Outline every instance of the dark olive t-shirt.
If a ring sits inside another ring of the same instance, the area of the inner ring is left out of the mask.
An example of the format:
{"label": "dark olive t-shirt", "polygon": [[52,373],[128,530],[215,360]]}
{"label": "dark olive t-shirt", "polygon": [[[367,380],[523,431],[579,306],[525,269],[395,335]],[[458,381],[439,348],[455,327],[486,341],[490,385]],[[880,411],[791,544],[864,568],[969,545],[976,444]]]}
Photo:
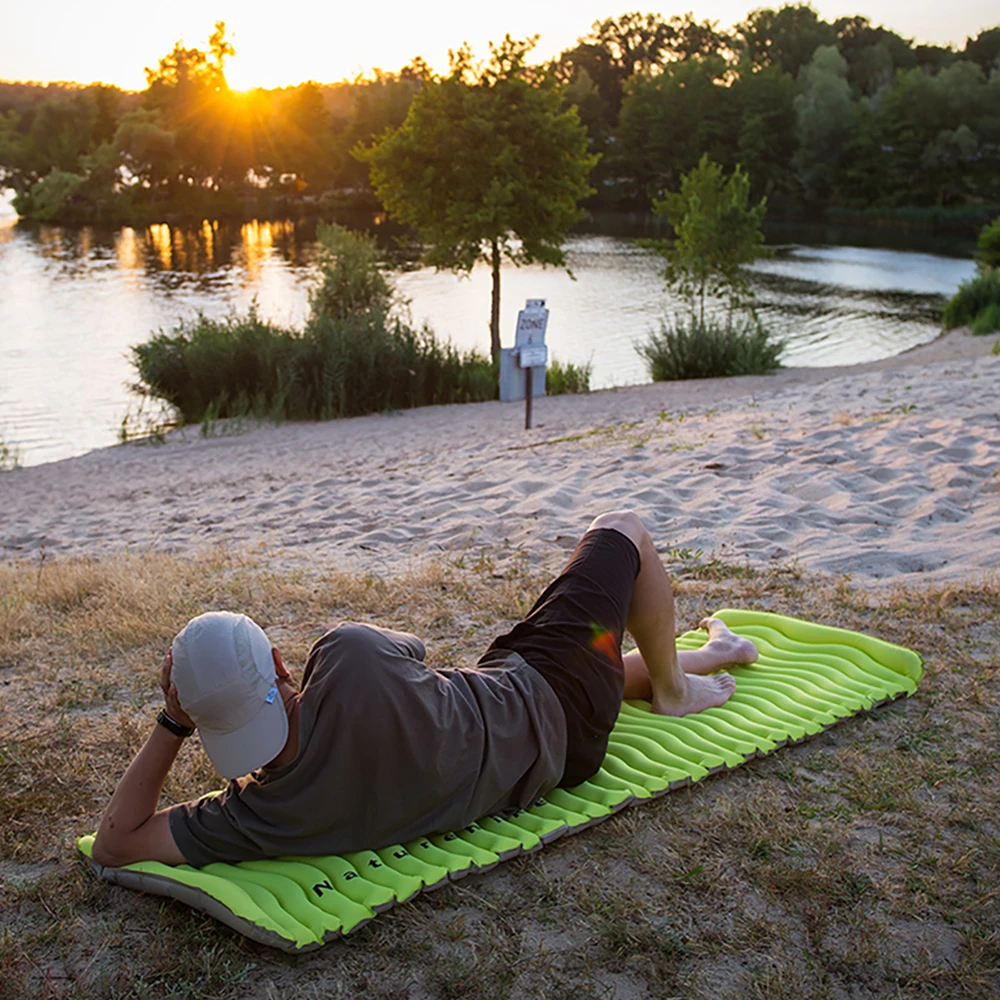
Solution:
{"label": "dark olive t-shirt", "polygon": [[180,853],[193,865],[295,854],[320,855],[379,848],[433,833],[452,831],[489,814],[525,806],[557,784],[565,768],[566,717],[550,685],[516,653],[498,650],[487,654],[475,669],[431,669],[424,665],[424,645],[413,635],[347,622],[323,636],[311,649],[304,676],[299,711],[299,752],[291,763],[232,780],[222,794],[173,807],[169,814],[170,828]]}

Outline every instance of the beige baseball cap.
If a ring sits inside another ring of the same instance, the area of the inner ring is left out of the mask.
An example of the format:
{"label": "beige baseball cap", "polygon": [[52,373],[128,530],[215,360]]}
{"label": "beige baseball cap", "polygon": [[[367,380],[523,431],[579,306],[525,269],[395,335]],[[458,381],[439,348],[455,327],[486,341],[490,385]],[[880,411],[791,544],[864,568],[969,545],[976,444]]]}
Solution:
{"label": "beige baseball cap", "polygon": [[227,779],[244,775],[273,759],[284,747],[288,734],[288,718],[278,690],[271,644],[265,632],[247,616],[228,612],[211,612],[193,618],[176,637],[172,645],[172,676],[181,706],[196,724],[202,744],[216,769]]}

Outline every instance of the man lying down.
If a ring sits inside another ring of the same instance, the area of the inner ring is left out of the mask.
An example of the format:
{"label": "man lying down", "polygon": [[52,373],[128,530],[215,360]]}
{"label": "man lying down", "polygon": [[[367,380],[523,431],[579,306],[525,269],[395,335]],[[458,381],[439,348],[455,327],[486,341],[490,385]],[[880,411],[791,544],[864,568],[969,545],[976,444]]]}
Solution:
{"label": "man lying down", "polygon": [[[757,649],[713,618],[703,621],[709,640],[700,650],[676,651],[672,587],[650,536],[635,513],[605,512],[591,523],[562,572],[546,589],[525,619],[494,641],[474,668],[432,670],[423,664],[424,646],[415,636],[367,625],[343,623],[313,644],[298,691],[278,652],[257,625],[245,616],[216,611],[194,618],[176,637],[160,671],[166,704],[147,740],[126,771],[106,808],[93,847],[93,860],[107,867],[143,860],[192,865],[290,855],[323,855],[378,848],[460,828],[484,816],[524,807],[555,786],[573,787],[596,773],[623,699],[649,699],[656,713],[680,716],[725,703],[736,682],[719,668],[756,661]],[[162,785],[183,740],[196,728],[215,769],[231,780],[224,794],[156,810]],[[622,656],[621,645],[626,626],[639,648]]]}

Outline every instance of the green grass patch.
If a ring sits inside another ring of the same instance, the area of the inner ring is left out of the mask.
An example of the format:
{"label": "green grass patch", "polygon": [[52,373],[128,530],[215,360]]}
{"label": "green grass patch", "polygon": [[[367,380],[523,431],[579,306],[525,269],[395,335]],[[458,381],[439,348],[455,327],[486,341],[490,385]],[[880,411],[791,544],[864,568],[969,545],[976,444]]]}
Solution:
{"label": "green grass patch", "polygon": [[569,362],[563,363],[553,357],[546,371],[546,394],[551,395],[586,393],[590,391],[590,381],[592,373],[592,366],[590,362],[579,365]]}
{"label": "green grass patch", "polygon": [[21,453],[19,448],[14,445],[8,444],[2,435],[0,435],[0,473],[11,471],[21,466]]}

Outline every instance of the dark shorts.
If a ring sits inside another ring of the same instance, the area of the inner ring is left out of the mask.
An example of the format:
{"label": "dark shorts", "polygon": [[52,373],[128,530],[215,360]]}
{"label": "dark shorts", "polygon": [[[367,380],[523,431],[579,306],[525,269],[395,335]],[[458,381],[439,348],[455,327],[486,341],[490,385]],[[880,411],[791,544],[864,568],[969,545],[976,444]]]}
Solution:
{"label": "dark shorts", "polygon": [[564,710],[567,724],[567,758],[561,785],[569,788],[591,777],[599,769],[606,752],[609,734],[621,707],[624,682],[621,648],[633,587],[641,565],[638,550],[630,539],[614,529],[597,529],[585,533],[562,572],[541,595],[525,619],[506,634],[496,638],[490,647],[516,651],[530,666],[543,675],[556,694]]}

